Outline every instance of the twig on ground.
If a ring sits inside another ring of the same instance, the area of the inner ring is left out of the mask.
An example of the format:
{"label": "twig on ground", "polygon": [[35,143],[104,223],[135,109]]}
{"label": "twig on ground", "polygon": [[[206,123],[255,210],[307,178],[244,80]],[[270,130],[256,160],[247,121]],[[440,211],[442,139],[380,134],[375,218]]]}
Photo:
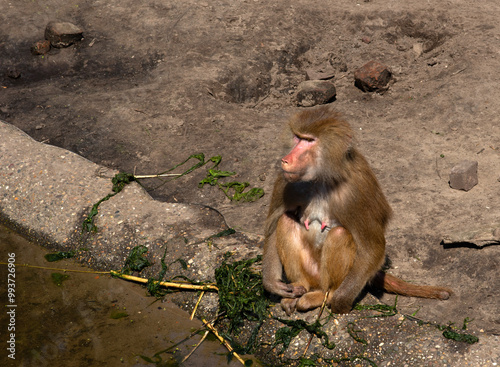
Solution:
{"label": "twig on ground", "polygon": [[134,178],[137,179],[155,178],[164,177],[169,177],[180,176],[183,174],[156,174],[154,175],[134,175]]}
{"label": "twig on ground", "polygon": [[194,316],[199,305],[203,296],[205,293],[205,291],[202,291],[194,308],[190,317],[191,320],[193,320]]}
{"label": "twig on ground", "polygon": [[[182,289],[199,290],[205,291],[208,290],[214,290],[218,291],[218,288],[214,285],[206,284],[208,285],[196,285],[184,283],[180,283],[166,282],[160,281],[162,282],[154,281],[162,286]],[[122,274],[115,271],[110,271],[111,274],[120,278],[124,279],[138,282],[143,283],[147,283],[148,279]]]}
{"label": "twig on ground", "polygon": [[201,344],[206,338],[208,334],[211,331],[207,330],[201,339],[195,346],[190,353],[186,356],[185,356],[181,362],[181,365],[192,355]]}
{"label": "twig on ground", "polygon": [[[65,272],[87,273],[96,274],[110,274],[110,271],[101,271],[87,270],[89,271],[83,270],[76,270],[70,269],[56,268],[26,264],[22,264],[16,263],[17,264],[13,264],[17,267],[24,267],[40,269],[51,270]],[[12,263],[0,262],[0,265],[9,265]]]}
{"label": "twig on ground", "polygon": [[[326,303],[329,293],[329,291],[328,290],[325,294],[325,295],[321,308],[316,320],[317,321],[319,320],[322,314],[325,307]],[[305,356],[309,348],[311,343],[314,336],[315,335],[311,334],[308,342],[304,351],[303,356]]]}
{"label": "twig on ground", "polygon": [[202,317],[202,321],[206,326],[219,340],[228,350],[231,353],[244,365],[245,365],[245,361],[237,354],[226,340],[220,336],[214,326],[209,323],[203,318]]}

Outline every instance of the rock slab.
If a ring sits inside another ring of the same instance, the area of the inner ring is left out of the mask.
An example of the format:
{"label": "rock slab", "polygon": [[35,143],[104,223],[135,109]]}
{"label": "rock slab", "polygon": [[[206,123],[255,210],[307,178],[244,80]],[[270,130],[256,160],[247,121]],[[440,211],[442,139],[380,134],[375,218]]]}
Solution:
{"label": "rock slab", "polygon": [[83,38],[83,32],[80,28],[73,24],[68,22],[60,22],[50,21],[46,27],[45,32],[45,39],[49,41],[53,47],[60,48],[67,47],[74,43],[81,41]]}
{"label": "rock slab", "polygon": [[466,160],[461,162],[452,168],[450,174],[450,187],[454,189],[468,191],[478,184],[478,161],[468,161]]}

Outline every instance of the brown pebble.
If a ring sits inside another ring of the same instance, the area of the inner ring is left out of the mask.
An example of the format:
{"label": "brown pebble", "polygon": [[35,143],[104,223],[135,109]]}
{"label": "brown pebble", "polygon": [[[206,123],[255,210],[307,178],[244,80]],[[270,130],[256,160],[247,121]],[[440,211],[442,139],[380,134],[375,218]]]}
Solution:
{"label": "brown pebble", "polygon": [[49,52],[51,47],[50,42],[51,41],[45,40],[41,40],[34,43],[31,48],[31,52],[35,55],[43,55]]}
{"label": "brown pebble", "polygon": [[387,66],[382,64],[375,61],[370,61],[360,68],[354,72],[355,86],[365,92],[380,91],[385,91],[389,82],[392,78],[392,74]]}

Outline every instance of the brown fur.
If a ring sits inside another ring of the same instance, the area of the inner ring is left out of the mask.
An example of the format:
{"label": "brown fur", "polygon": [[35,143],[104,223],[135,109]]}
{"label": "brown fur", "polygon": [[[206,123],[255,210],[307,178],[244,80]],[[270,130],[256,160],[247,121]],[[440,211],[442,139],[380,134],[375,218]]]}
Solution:
{"label": "brown fur", "polygon": [[[321,306],[326,292],[330,291],[327,303],[334,313],[350,312],[354,301],[366,284],[372,281],[376,285],[394,293],[412,296],[447,299],[452,291],[445,288],[412,285],[380,271],[385,258],[385,229],[392,213],[391,209],[367,161],[353,145],[353,133],[348,124],[340,119],[329,107],[324,106],[299,113],[290,120],[290,127],[295,136],[296,144],[289,154],[282,159],[283,172],[276,180],[266,223],[263,268],[263,283],[267,290],[282,297],[282,306],[289,315],[295,310],[304,311]],[[283,269],[290,284],[283,282]]]}

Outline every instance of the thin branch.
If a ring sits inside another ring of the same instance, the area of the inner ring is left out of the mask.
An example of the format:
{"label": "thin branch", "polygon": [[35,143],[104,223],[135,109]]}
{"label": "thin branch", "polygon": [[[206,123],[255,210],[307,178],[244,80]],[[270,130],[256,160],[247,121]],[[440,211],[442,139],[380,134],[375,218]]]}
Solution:
{"label": "thin branch", "polygon": [[202,317],[202,321],[206,326],[219,340],[228,350],[231,353],[244,365],[245,365],[245,361],[237,354],[225,339],[220,336],[214,326],[209,323],[204,319]]}
{"label": "thin branch", "polygon": [[[15,263],[17,264],[13,264],[17,267],[24,267],[41,269],[58,271],[67,272],[85,273],[98,274],[109,274],[112,272],[108,271],[95,271],[77,270],[69,269],[55,268],[42,266],[38,266],[27,264],[23,264]],[[0,265],[8,265],[11,263],[0,262]]]}
{"label": "thin branch", "polygon": [[[142,283],[146,284],[148,281],[148,279],[127,275],[119,273],[113,270],[109,271],[92,271],[67,269],[59,268],[55,268],[49,267],[15,263],[14,265],[17,267],[24,267],[41,269],[57,271],[66,272],[86,273],[93,274],[110,274],[117,277],[128,280]],[[203,290],[201,291],[213,290],[218,291],[218,287],[212,284],[202,285],[196,285],[185,283],[161,282],[154,281],[158,283],[163,286],[167,287],[183,289],[196,290]],[[0,262],[0,265],[8,265],[12,263]]]}
{"label": "thin branch", "polygon": [[[325,294],[323,302],[316,320],[317,321],[319,320],[324,310],[329,293],[329,291],[328,290]],[[315,335],[311,334],[309,339],[308,344],[307,344],[303,354],[303,358],[305,356],[309,348],[314,336]]]}
{"label": "thin branch", "polygon": [[188,355],[184,357],[180,364],[182,365],[196,350],[206,338],[210,331],[208,330],[207,330],[201,339],[195,346],[192,350]]}
{"label": "thin branch", "polygon": [[164,177],[171,177],[180,176],[183,174],[167,174],[167,173],[165,174],[147,175],[134,175],[134,178],[137,179],[155,178]]}
{"label": "thin branch", "polygon": [[194,308],[190,317],[191,320],[193,320],[194,316],[199,305],[203,296],[205,293],[205,291],[202,291]]}
{"label": "thin branch", "polygon": [[[214,290],[218,291],[218,288],[214,285],[206,284],[208,285],[196,285],[184,283],[162,282],[154,281],[155,284],[159,284],[166,287],[170,287],[182,289],[199,290],[205,291],[208,290]],[[110,273],[115,276],[119,277],[123,279],[134,281],[142,283],[147,283],[148,279],[122,274],[112,270]]]}
{"label": "thin branch", "polygon": [[438,159],[436,156],[436,160],[435,163],[436,167],[435,169],[437,174],[440,179],[442,178],[440,174],[438,163]]}

